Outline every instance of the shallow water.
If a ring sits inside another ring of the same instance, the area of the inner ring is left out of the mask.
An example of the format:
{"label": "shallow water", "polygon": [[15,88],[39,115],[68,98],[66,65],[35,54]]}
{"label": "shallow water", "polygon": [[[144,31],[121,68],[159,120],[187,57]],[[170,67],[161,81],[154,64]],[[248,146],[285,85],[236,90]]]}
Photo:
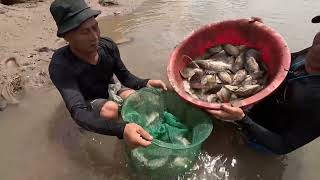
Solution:
{"label": "shallow water", "polygon": [[[24,101],[18,106],[12,106],[0,113],[0,140],[1,144],[0,153],[0,178],[6,180],[40,180],[47,179],[76,180],[88,179],[92,180],[113,179],[142,179],[130,170],[124,156],[123,142],[113,137],[104,136],[82,131],[74,124],[65,108],[61,98],[56,90],[46,89],[39,91],[29,91]],[[120,41],[132,38],[132,42],[120,44],[121,55],[127,66],[134,74],[143,77],[166,79],[166,74],[165,70],[170,52],[188,33],[204,24],[231,18],[246,18],[252,16],[260,16],[266,24],[277,30],[284,37],[292,51],[296,51],[310,45],[314,35],[320,27],[310,23],[310,19],[320,11],[314,7],[320,7],[320,1],[310,0],[278,1],[274,0],[266,1],[242,0],[237,1],[225,0],[180,0],[176,1],[162,0],[155,0],[146,2],[132,14],[123,17],[107,18],[100,22],[102,33]],[[320,162],[317,158],[320,151],[320,141],[316,140],[300,149],[285,156],[271,156],[255,152],[244,145],[236,128],[232,124],[218,123],[214,132],[203,145],[203,150],[196,165],[183,176],[177,177],[177,179],[201,179],[214,180],[218,179],[241,180],[261,179],[268,180],[298,180],[302,179],[317,180]]]}

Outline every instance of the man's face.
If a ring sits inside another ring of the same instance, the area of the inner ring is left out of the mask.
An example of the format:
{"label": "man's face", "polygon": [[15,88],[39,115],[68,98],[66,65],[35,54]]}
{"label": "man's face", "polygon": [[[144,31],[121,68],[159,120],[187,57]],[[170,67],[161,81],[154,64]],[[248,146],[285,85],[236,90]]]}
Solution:
{"label": "man's face", "polygon": [[76,29],[67,33],[64,37],[66,41],[68,41],[70,46],[75,49],[81,52],[85,53],[89,53],[96,52],[98,48],[98,44],[100,36],[100,30],[97,22],[94,17],[92,17],[83,23]]}

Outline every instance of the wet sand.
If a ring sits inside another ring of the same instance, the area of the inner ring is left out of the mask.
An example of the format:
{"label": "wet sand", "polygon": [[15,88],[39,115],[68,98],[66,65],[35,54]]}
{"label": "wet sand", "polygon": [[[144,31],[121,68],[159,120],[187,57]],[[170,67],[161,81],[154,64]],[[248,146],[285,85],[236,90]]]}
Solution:
{"label": "wet sand", "polygon": [[[26,82],[25,86],[30,87],[41,87],[48,85],[45,83],[37,83],[37,74],[40,72],[48,73],[47,68],[52,56],[54,50],[66,44],[64,40],[56,36],[56,25],[49,11],[50,5],[53,0],[44,0],[40,1],[36,0],[21,0],[21,2],[28,2],[26,3],[19,3],[8,6],[0,3],[0,87],[5,75],[4,72],[6,68],[4,63],[8,58],[15,57],[20,67],[19,72]],[[139,0],[135,1],[131,0],[118,0],[119,5],[104,7],[100,6],[97,0],[86,0],[89,6],[95,9],[101,10],[102,12],[98,19],[105,16],[115,16],[114,12],[117,12],[116,16],[122,16],[132,12],[146,0]],[[41,48],[47,48],[44,50],[41,51]],[[11,2],[20,2],[19,0]]]}

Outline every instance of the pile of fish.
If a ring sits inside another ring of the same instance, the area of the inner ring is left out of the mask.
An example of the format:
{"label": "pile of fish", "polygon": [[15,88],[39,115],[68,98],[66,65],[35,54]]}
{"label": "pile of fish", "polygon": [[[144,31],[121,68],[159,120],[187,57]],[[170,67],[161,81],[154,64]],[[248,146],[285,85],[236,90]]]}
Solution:
{"label": "pile of fish", "polygon": [[187,56],[190,61],[188,65],[179,72],[184,79],[183,84],[185,91],[193,97],[209,103],[225,103],[243,99],[253,95],[263,89],[267,82],[267,67],[262,61],[260,52],[255,49],[247,47],[243,45],[237,46],[229,44],[225,44],[209,48],[208,48],[202,56],[192,59]]}

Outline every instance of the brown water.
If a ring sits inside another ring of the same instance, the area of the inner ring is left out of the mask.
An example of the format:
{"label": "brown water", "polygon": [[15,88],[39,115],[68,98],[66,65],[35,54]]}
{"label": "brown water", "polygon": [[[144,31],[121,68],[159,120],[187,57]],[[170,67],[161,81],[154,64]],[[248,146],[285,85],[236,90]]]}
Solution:
{"label": "brown water", "polygon": [[[79,180],[134,179],[140,179],[129,168],[123,154],[123,142],[113,137],[104,136],[82,131],[74,124],[65,108],[60,96],[56,90],[48,89],[39,91],[30,91],[23,102],[17,107],[12,106],[0,113],[0,179],[7,180]],[[129,38],[134,38],[131,43],[120,45],[121,55],[127,66],[134,74],[144,77],[166,79],[166,74],[165,70],[169,55],[174,46],[180,42],[189,32],[207,23],[233,18],[244,18],[252,16],[259,16],[263,18],[265,23],[278,31],[287,41],[291,50],[295,51],[310,45],[314,35],[320,27],[310,23],[310,19],[319,12],[320,1],[310,0],[277,1],[273,0],[265,1],[243,0],[234,1],[228,0],[180,0],[176,1],[158,0],[146,2],[133,13],[125,17],[107,18],[100,23],[103,33],[119,41]],[[178,179],[204,179],[208,180],[225,179],[249,180],[253,179],[275,180],[279,179],[288,180],[318,180],[320,161],[317,156],[320,152],[320,141],[316,140],[300,149],[285,156],[271,156],[255,152],[244,145],[239,136],[237,129],[231,124],[218,123],[215,132],[208,138],[203,147],[203,152],[194,168]]]}

